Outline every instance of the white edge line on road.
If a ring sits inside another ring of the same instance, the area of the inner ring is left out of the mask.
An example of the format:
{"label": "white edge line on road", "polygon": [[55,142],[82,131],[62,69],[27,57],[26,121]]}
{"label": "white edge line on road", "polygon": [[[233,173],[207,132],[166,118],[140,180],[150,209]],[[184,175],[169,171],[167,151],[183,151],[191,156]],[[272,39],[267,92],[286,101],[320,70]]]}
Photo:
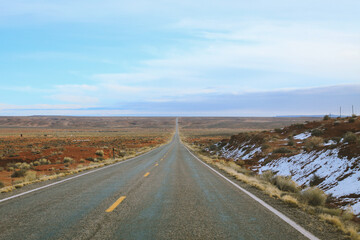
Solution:
{"label": "white edge line on road", "polygon": [[196,159],[209,168],[214,172],[224,179],[243,192],[252,198],[270,211],[294,228],[306,237],[312,240],[319,240],[319,238],[318,238],[309,232],[292,220],[268,204],[243,188],[238,185],[210,166],[201,160],[196,156],[184,145],[184,146],[191,155]]}
{"label": "white edge line on road", "polygon": [[[94,170],[71,177],[52,183],[41,187],[37,188],[21,193],[2,199],[0,199],[0,203],[28,194],[39,190],[65,182],[82,176],[96,172],[117,165],[130,161],[131,161],[148,154],[160,148],[161,146],[159,147],[154,149],[141,155],[137,156],[133,158],[122,161],[117,163],[111,164],[107,166],[104,166]],[[169,144],[169,143],[165,145],[163,146],[165,146]]]}

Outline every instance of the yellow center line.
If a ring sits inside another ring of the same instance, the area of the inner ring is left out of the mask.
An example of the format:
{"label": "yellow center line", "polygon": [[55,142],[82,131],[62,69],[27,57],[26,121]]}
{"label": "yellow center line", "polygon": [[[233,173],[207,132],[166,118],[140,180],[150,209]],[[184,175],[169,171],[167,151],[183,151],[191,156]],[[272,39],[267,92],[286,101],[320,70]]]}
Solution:
{"label": "yellow center line", "polygon": [[156,163],[155,166],[158,166],[160,164]]}
{"label": "yellow center line", "polygon": [[146,177],[151,173],[149,172],[148,172],[144,174],[144,177]]}
{"label": "yellow center line", "polygon": [[111,212],[127,197],[125,196],[121,196],[120,198],[107,209],[106,212]]}

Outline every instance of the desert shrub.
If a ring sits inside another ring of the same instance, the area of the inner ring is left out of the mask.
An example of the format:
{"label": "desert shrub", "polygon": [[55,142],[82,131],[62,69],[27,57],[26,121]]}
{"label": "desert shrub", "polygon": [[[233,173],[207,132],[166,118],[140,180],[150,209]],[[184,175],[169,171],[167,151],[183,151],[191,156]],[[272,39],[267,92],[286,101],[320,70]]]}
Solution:
{"label": "desert shrub", "polygon": [[96,153],[96,155],[103,157],[104,155],[104,151],[102,150],[97,150]]}
{"label": "desert shrub", "polygon": [[43,158],[39,160],[40,165],[45,165],[49,164],[49,161],[45,158]]}
{"label": "desert shrub", "polygon": [[3,188],[5,185],[1,180],[0,183],[0,188]]}
{"label": "desert shrub", "polygon": [[278,128],[276,128],[273,130],[277,133],[281,133],[282,131],[282,129]]}
{"label": "desert shrub", "polygon": [[293,139],[290,139],[287,144],[289,146],[294,146],[295,143]]}
{"label": "desert shrub", "polygon": [[275,174],[273,171],[269,170],[265,171],[260,175],[260,177],[261,179],[271,183],[273,183],[274,178]]}
{"label": "desert shrub", "polygon": [[87,158],[85,159],[89,161],[94,161],[94,158],[90,157],[89,157]]}
{"label": "desert shrub", "polygon": [[291,150],[287,148],[283,147],[281,147],[279,148],[274,150],[273,153],[291,153]]}
{"label": "desert shrub", "polygon": [[83,163],[86,161],[84,159],[79,159],[81,160],[78,162]]}
{"label": "desert shrub", "polygon": [[3,171],[4,171],[4,167],[0,167],[0,172]]}
{"label": "desert shrub", "polygon": [[324,180],[318,176],[319,175],[313,174],[310,180],[309,184],[311,187],[319,185],[319,184]]}
{"label": "desert shrub", "polygon": [[37,179],[37,175],[35,171],[28,171],[27,173],[26,171],[25,177],[25,181],[33,181]]}
{"label": "desert shrub", "polygon": [[26,170],[30,169],[31,166],[29,166],[31,165],[25,162],[24,162],[20,165],[20,169],[25,169]]}
{"label": "desert shrub", "polygon": [[302,192],[301,195],[305,202],[313,206],[322,206],[325,204],[327,197],[325,193],[321,190],[318,188],[314,187],[310,187]]}
{"label": "desert shrub", "polygon": [[340,125],[340,121],[336,120],[334,123],[334,126],[336,126]]}
{"label": "desert shrub", "polygon": [[323,118],[323,120],[329,120],[330,118],[330,116],[329,115],[325,115]]}
{"label": "desert shrub", "polygon": [[355,143],[357,139],[357,135],[352,132],[348,132],[344,135],[343,139],[344,137],[344,142],[349,143]]}
{"label": "desert shrub", "polygon": [[25,176],[26,170],[22,169],[18,170],[15,170],[11,176],[13,178],[20,177],[24,177]]}
{"label": "desert shrub", "polygon": [[342,219],[347,220],[351,220],[353,219],[355,215],[352,207],[350,206],[349,206],[345,209],[346,210],[342,212],[341,217]]}
{"label": "desert shrub", "polygon": [[318,137],[324,134],[324,132],[322,130],[318,129],[313,129],[311,132],[311,136],[317,136]]}
{"label": "desert shrub", "polygon": [[294,192],[294,193],[299,192],[299,186],[290,178],[292,177],[280,176],[276,176],[274,179],[274,183],[279,189],[283,191]]}
{"label": "desert shrub", "polygon": [[354,123],[355,122],[355,118],[350,118],[349,121],[349,123]]}
{"label": "desert shrub", "polygon": [[124,151],[122,151],[118,153],[119,158],[120,157],[122,157],[126,156],[126,152]]}
{"label": "desert shrub", "polygon": [[262,151],[266,150],[270,148],[270,146],[266,144],[263,144],[261,147]]}
{"label": "desert shrub", "polygon": [[64,163],[72,163],[74,161],[73,158],[69,157],[64,157],[63,162]]}
{"label": "desert shrub", "polygon": [[33,166],[39,166],[40,164],[40,162],[38,161],[34,161],[33,164]]}
{"label": "desert shrub", "polygon": [[323,138],[319,137],[311,137],[307,139],[306,138],[305,145],[305,149],[309,151],[310,151],[316,148],[321,146],[323,143]]}
{"label": "desert shrub", "polygon": [[30,169],[30,165],[24,162],[22,163],[19,162],[15,164],[15,168],[20,169],[26,169],[24,170]]}

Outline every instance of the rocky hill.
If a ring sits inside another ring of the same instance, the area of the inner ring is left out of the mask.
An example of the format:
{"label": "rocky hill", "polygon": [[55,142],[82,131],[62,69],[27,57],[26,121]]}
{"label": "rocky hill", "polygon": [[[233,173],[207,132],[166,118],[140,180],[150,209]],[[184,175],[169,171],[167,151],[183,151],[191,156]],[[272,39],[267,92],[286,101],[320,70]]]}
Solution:
{"label": "rocky hill", "polygon": [[360,214],[360,118],[355,116],[346,118],[339,118],[333,119],[325,116],[323,121],[306,122],[303,124],[296,124],[286,127],[269,131],[246,133],[242,133],[232,136],[231,139],[223,140],[205,149],[206,151],[224,158],[235,161],[239,164],[260,173],[269,169],[279,175],[287,176],[291,176],[294,181],[303,186],[317,186],[333,197],[333,202],[345,208],[351,206],[356,214]]}

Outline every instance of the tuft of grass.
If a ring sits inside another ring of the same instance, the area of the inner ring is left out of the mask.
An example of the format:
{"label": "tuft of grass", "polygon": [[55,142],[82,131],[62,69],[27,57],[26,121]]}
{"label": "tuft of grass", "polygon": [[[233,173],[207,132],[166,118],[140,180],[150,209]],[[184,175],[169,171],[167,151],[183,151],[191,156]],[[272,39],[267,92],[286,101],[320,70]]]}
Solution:
{"label": "tuft of grass", "polygon": [[286,203],[293,207],[298,207],[299,205],[299,203],[297,199],[289,195],[285,195],[281,197],[281,201],[282,200]]}
{"label": "tuft of grass", "polygon": [[335,226],[340,230],[344,232],[345,232],[345,227],[343,223],[341,222],[340,218],[336,216],[332,216],[327,214],[320,214],[319,216],[322,220]]}
{"label": "tuft of grass", "polygon": [[340,216],[342,212],[342,210],[338,208],[332,208],[322,207],[320,206],[318,207],[319,213],[324,214],[326,214],[334,216]]}
{"label": "tuft of grass", "polygon": [[351,132],[347,132],[344,136],[343,139],[344,137],[344,142],[347,143],[355,143],[357,140],[357,135],[355,133]]}
{"label": "tuft of grass", "polygon": [[63,162],[64,163],[73,163],[74,159],[73,161],[73,158],[69,157],[64,157]]}
{"label": "tuft of grass", "polygon": [[274,179],[274,183],[280,190],[285,191],[296,193],[300,191],[300,189],[297,183],[292,180],[291,177],[280,176],[276,176]]}
{"label": "tuft of grass", "polygon": [[350,205],[345,209],[346,210],[342,212],[341,217],[342,219],[347,220],[351,220],[353,219],[355,215],[353,210],[351,206]]}
{"label": "tuft of grass", "polygon": [[105,156],[104,155],[104,151],[102,150],[97,150],[95,154],[101,157]]}
{"label": "tuft of grass", "polygon": [[43,158],[39,160],[39,164],[41,165],[45,165],[50,164],[52,163],[45,158]]}
{"label": "tuft of grass", "polygon": [[318,137],[323,135],[324,133],[324,131],[319,129],[313,129],[311,132],[311,136],[315,136]]}
{"label": "tuft of grass", "polygon": [[0,182],[0,188],[6,187],[5,186],[5,185],[1,180]]}
{"label": "tuft of grass", "polygon": [[323,191],[316,187],[310,187],[302,192],[301,195],[301,196],[307,204],[314,206],[324,206],[325,203],[327,198],[326,194]]}
{"label": "tuft of grass", "polygon": [[38,161],[34,161],[33,164],[33,166],[39,166],[40,164],[40,162]]}
{"label": "tuft of grass", "polygon": [[24,180],[27,182],[29,182],[33,181],[37,179],[37,175],[35,171],[29,171],[27,172],[26,172]]}
{"label": "tuft of grass", "polygon": [[306,138],[305,145],[305,149],[308,151],[310,151],[316,148],[321,146],[322,145],[324,141],[323,138],[319,137],[311,137],[307,139]]}
{"label": "tuft of grass", "polygon": [[330,116],[329,115],[325,115],[323,118],[323,120],[329,120],[330,118]]}

